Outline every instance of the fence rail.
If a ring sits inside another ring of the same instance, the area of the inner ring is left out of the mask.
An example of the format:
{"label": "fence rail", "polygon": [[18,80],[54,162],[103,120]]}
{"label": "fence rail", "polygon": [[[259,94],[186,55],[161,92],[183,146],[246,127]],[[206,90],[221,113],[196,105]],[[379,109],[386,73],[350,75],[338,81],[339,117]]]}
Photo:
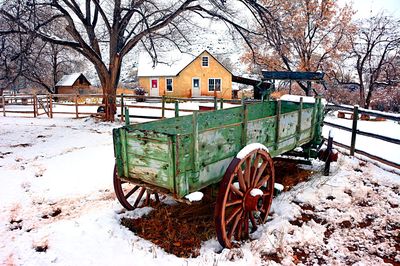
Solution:
{"label": "fence rail", "polygon": [[364,109],[357,106],[351,107],[353,106],[342,105],[328,104],[325,109],[329,110],[346,111],[351,112],[353,121],[352,128],[325,121],[324,120],[324,125],[340,129],[341,130],[347,131],[352,133],[351,138],[351,142],[350,146],[335,141],[334,144],[344,149],[348,149],[351,156],[354,156],[355,153],[365,156],[371,159],[385,164],[395,168],[400,169],[400,164],[388,160],[356,148],[356,143],[357,135],[361,135],[376,139],[382,140],[393,144],[400,145],[400,139],[393,138],[376,134],[374,133],[362,131],[357,128],[358,124],[359,115],[367,115],[394,121],[400,122],[400,115],[386,113]]}
{"label": "fence rail", "polygon": [[[105,107],[105,104],[102,104],[103,94],[86,94],[82,95],[76,94],[46,94],[44,95],[31,95],[1,96],[0,105],[0,110],[2,109],[3,116],[7,116],[7,114],[20,114],[32,117],[46,115],[51,118],[55,115],[59,114],[66,115],[72,115],[77,118],[87,116],[102,116],[103,113],[82,111],[82,107]],[[224,103],[237,104],[243,104],[244,100],[232,100],[218,99],[214,97],[203,97],[187,98],[156,96],[150,96],[128,95],[121,94],[113,96],[105,96],[108,97],[114,97],[116,101],[116,105],[120,112],[119,118],[124,121],[124,107],[139,109],[151,109],[160,110],[160,116],[137,114],[132,114],[132,117],[154,119],[165,118],[165,111],[175,111],[175,115],[181,112],[189,113],[197,110],[180,108],[180,102],[212,103],[212,109],[222,109]],[[53,108],[56,106],[69,106],[74,108],[70,110],[64,110],[60,111]],[[140,104],[145,101],[150,102],[159,102],[162,106],[153,106]],[[17,110],[6,107],[13,107],[26,106],[25,110]],[[175,108],[165,106],[168,103],[175,103]],[[135,100],[135,104],[130,102]],[[254,101],[245,101],[249,103]]]}
{"label": "fence rail", "polygon": [[[394,114],[386,113],[378,111],[375,111],[358,107],[358,113],[386,119],[391,120],[398,122],[400,122],[400,114]],[[335,110],[341,110],[345,111],[354,112],[354,106],[345,105],[341,105],[329,103],[328,105],[327,103],[326,109]]]}

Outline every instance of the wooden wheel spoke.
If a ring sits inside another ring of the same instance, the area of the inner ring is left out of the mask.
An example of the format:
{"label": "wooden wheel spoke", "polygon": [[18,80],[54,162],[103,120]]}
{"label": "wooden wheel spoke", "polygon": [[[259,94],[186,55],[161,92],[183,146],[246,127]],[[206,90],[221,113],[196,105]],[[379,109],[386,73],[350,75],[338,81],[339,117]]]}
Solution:
{"label": "wooden wheel spoke", "polygon": [[260,187],[269,180],[271,176],[269,175],[267,175],[261,179],[257,184],[256,187],[258,188]]}
{"label": "wooden wheel spoke", "polygon": [[245,179],[245,183],[247,187],[247,188],[251,186],[250,176],[251,174],[251,156],[250,156],[246,158],[246,165],[244,179]]}
{"label": "wooden wheel spoke", "polygon": [[264,194],[262,196],[264,197],[272,195],[271,194],[271,192],[270,191],[266,191],[262,193]]}
{"label": "wooden wheel spoke", "polygon": [[244,220],[242,216],[239,222],[239,227],[236,233],[237,233],[236,235],[236,239],[239,240],[241,239],[242,232],[243,222]]}
{"label": "wooden wheel spoke", "polygon": [[238,207],[237,207],[233,210],[231,214],[228,218],[225,223],[226,225],[230,223],[234,217],[240,213],[242,209],[240,206]]}
{"label": "wooden wheel spoke", "polygon": [[235,194],[240,197],[243,197],[243,193],[237,188],[234,186],[236,185],[230,184],[230,188],[234,193]]}
{"label": "wooden wheel spoke", "polygon": [[140,186],[135,186],[134,188],[125,195],[126,200],[127,199],[131,196],[132,196],[132,194],[136,192],[139,187]]}
{"label": "wooden wheel spoke", "polygon": [[243,237],[246,238],[248,237],[249,233],[249,212],[246,212],[244,216],[244,226]]}
{"label": "wooden wheel spoke", "polygon": [[151,193],[148,189],[146,193],[146,197],[145,204],[143,205],[148,206],[150,203],[150,199]]}
{"label": "wooden wheel spoke", "polygon": [[256,179],[256,175],[258,171],[257,172],[258,168],[259,160],[261,156],[260,154],[257,154],[253,163],[252,170],[251,178],[252,182],[251,181],[251,186],[254,187],[254,183],[255,184],[257,183],[255,179]]}
{"label": "wooden wheel spoke", "polygon": [[247,188],[247,186],[244,180],[244,178],[243,173],[241,168],[239,168],[237,172],[237,173],[239,184],[241,191],[245,192]]}
{"label": "wooden wheel spoke", "polygon": [[241,215],[237,215],[235,219],[233,224],[232,225],[231,229],[229,230],[228,237],[229,241],[232,237],[232,236],[236,229],[239,221],[241,217]]}
{"label": "wooden wheel spoke", "polygon": [[135,209],[138,205],[143,195],[146,190],[146,188],[142,187],[136,200],[133,206],[134,206]]}
{"label": "wooden wheel spoke", "polygon": [[242,199],[235,199],[237,200],[233,200],[231,201],[226,203],[226,207],[229,207],[235,205],[240,204],[242,203]]}
{"label": "wooden wheel spoke", "polygon": [[257,230],[258,226],[257,228],[257,223],[253,213],[251,211],[249,215],[252,226],[253,232]]}
{"label": "wooden wheel spoke", "polygon": [[253,187],[257,187],[257,188],[259,187],[258,184],[261,177],[264,172],[265,169],[268,163],[267,161],[263,161],[263,162],[259,168],[258,168],[256,172],[257,172],[257,174],[255,178],[254,179]]}

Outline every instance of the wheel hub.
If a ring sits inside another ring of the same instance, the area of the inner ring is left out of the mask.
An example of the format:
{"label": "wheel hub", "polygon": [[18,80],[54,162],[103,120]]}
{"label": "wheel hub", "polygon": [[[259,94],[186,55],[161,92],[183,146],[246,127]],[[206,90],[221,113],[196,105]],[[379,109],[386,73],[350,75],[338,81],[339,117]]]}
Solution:
{"label": "wheel hub", "polygon": [[260,211],[263,205],[263,202],[262,191],[258,189],[253,189],[251,190],[250,190],[246,193],[244,201],[244,207],[246,211]]}

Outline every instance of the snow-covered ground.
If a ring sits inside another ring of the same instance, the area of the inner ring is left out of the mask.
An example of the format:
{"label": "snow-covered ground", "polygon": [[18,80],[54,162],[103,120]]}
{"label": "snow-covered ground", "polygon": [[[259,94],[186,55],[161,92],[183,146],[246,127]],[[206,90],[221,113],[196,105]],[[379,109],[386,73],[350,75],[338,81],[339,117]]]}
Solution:
{"label": "snow-covered ground", "polygon": [[[330,177],[322,177],[318,172],[307,182],[298,185],[274,199],[271,218],[267,224],[261,227],[252,235],[253,239],[232,250],[222,249],[215,238],[203,243],[199,257],[184,259],[165,253],[161,248],[137,236],[119,223],[122,217],[136,217],[152,210],[148,207],[125,213],[113,194],[112,173],[114,161],[111,130],[121,124],[99,122],[91,118],[74,119],[62,118],[28,118],[0,117],[0,265],[211,265],[272,265],[277,264],[290,265],[301,261],[307,264],[329,264],[333,265],[357,263],[361,265],[383,264],[383,257],[388,257],[400,264],[400,255],[395,242],[399,234],[400,208],[400,176],[354,158],[342,156],[338,163],[333,164],[334,171]],[[313,170],[321,169],[319,162],[314,162]],[[336,140],[341,134],[335,134]]]}

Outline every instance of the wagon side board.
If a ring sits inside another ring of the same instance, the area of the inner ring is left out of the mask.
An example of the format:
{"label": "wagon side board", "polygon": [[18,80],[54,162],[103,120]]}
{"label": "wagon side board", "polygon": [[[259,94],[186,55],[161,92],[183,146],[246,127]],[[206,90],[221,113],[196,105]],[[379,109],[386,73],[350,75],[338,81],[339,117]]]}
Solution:
{"label": "wagon side board", "polygon": [[197,113],[191,116],[179,117],[125,127],[114,131],[115,153],[119,175],[129,180],[140,180],[144,182],[161,188],[165,188],[179,198],[217,182],[221,180],[230,162],[245,145],[256,142],[264,144],[269,150],[272,157],[276,156],[308,143],[316,143],[320,137],[320,124],[322,120],[322,110],[320,100],[315,103],[277,101],[264,102],[215,111]]}
{"label": "wagon side board", "polygon": [[131,131],[124,127],[114,131],[114,142],[116,154],[116,162],[119,176],[127,180],[135,181],[137,180],[163,188],[174,192],[174,179],[169,177],[174,176],[173,144],[173,140],[170,135],[151,131],[141,131],[139,130]]}

